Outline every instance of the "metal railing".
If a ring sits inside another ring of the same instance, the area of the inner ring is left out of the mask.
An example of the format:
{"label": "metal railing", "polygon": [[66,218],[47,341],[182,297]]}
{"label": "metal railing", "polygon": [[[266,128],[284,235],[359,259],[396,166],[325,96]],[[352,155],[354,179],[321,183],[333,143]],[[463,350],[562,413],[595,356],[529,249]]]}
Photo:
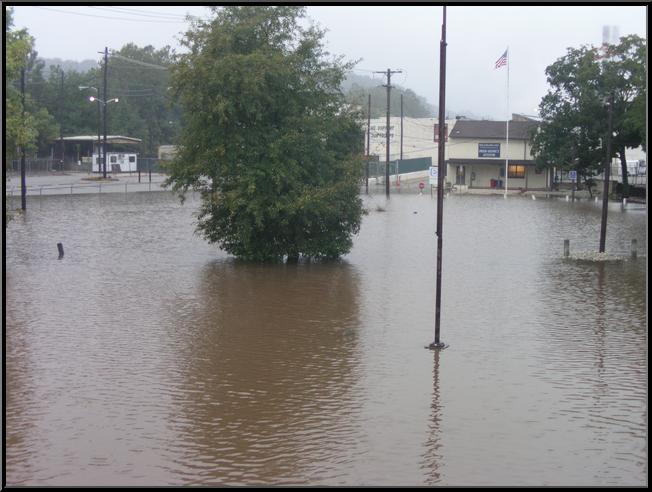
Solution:
{"label": "metal railing", "polygon": [[[136,192],[167,191],[160,185],[164,182],[163,178],[158,180],[138,182],[102,183],[77,183],[65,184],[26,186],[26,194],[30,196],[53,196],[60,195],[112,193],[123,192],[123,193]],[[8,197],[21,196],[21,189],[20,185],[16,186],[12,185],[5,188],[5,195]]]}

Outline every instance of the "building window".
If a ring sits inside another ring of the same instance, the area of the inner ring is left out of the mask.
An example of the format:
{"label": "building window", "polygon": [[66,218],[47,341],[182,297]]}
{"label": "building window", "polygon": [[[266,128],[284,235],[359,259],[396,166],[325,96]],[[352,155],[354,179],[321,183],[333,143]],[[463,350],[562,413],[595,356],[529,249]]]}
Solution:
{"label": "building window", "polygon": [[130,163],[134,163],[136,159],[135,156],[129,156],[129,161]]}
{"label": "building window", "polygon": [[525,176],[525,166],[523,165],[516,165],[510,164],[508,167],[508,177],[511,178],[524,178]]}
{"label": "building window", "polygon": [[113,163],[117,163],[117,157],[115,156],[110,156],[110,162]]}

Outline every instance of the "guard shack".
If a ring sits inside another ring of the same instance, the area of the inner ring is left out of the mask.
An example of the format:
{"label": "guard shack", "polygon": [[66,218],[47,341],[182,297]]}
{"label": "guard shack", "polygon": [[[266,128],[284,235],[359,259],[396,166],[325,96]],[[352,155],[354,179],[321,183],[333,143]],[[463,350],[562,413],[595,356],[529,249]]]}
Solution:
{"label": "guard shack", "polygon": [[[60,152],[66,156],[66,161],[75,161],[79,166],[83,164],[90,165],[90,171],[97,173],[103,172],[102,160],[103,156],[103,137],[98,141],[97,135],[79,135],[55,140],[65,147]],[[142,141],[141,139],[118,135],[107,135],[106,141],[107,145],[107,172],[128,172],[137,171],[138,157],[137,151]]]}

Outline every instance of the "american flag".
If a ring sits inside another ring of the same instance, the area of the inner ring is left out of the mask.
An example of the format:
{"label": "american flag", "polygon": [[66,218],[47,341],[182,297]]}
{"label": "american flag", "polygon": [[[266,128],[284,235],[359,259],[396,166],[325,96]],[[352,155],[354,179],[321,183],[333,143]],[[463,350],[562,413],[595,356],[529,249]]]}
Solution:
{"label": "american flag", "polygon": [[506,65],[507,61],[507,49],[495,63],[495,69],[499,68],[500,67]]}

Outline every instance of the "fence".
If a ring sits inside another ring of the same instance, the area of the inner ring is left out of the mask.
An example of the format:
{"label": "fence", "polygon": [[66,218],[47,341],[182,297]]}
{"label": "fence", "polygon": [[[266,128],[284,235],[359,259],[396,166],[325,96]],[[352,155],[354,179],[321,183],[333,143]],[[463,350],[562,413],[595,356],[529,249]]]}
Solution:
{"label": "fence", "polygon": [[[92,172],[91,163],[80,162],[67,160],[62,163],[60,159],[46,158],[25,158],[25,164],[26,174],[32,175],[37,174],[44,174],[60,172],[84,172],[88,173]],[[137,161],[137,170],[144,172],[164,173],[166,169],[165,162],[155,158],[139,157]],[[20,175],[20,159],[15,159],[11,161],[8,171],[13,174]],[[107,172],[111,172],[110,166],[107,166]]]}
{"label": "fence", "polygon": [[[45,174],[55,172],[63,172],[67,171],[72,172],[91,172],[91,163],[81,163],[69,161],[62,162],[60,159],[46,158],[25,158],[25,168],[27,174]],[[18,159],[13,159],[10,164],[9,171],[16,174],[20,174],[20,165],[21,161]]]}
{"label": "fence", "polygon": [[[418,158],[389,161],[389,173],[390,175],[411,173],[412,172],[428,170],[431,165],[432,167],[432,157],[425,157],[423,158]],[[385,162],[377,161],[371,161],[369,164],[369,177],[372,178],[384,177],[386,171],[385,166]]]}
{"label": "fence", "polygon": [[[111,183],[82,183],[60,184],[36,185],[26,186],[26,195],[31,196],[44,196],[86,194],[117,193],[162,191],[167,190],[161,186],[165,179],[155,179],[149,182],[147,174],[143,174],[141,182],[135,180],[123,182]],[[5,193],[6,197],[11,198],[16,197],[20,198],[21,194],[21,189],[20,184],[9,186],[5,188]]]}

